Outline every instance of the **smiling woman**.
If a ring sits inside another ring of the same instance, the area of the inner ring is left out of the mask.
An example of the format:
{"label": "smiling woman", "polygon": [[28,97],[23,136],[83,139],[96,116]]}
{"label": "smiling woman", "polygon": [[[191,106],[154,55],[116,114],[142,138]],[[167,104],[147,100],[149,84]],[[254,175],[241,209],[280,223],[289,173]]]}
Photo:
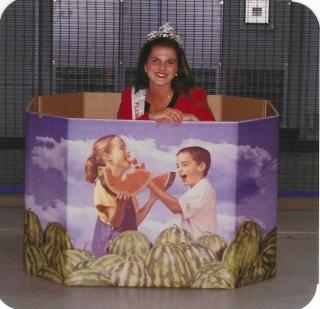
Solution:
{"label": "smiling woman", "polygon": [[145,43],[141,50],[137,67],[137,75],[133,86],[125,89],[122,93],[121,102],[118,112],[118,119],[154,120],[160,122],[169,122],[178,124],[185,120],[194,121],[200,120],[205,121],[213,121],[214,117],[209,109],[207,99],[207,94],[204,89],[196,88],[195,89],[180,37],[175,33],[173,28],[167,23],[155,31],[149,34]]}

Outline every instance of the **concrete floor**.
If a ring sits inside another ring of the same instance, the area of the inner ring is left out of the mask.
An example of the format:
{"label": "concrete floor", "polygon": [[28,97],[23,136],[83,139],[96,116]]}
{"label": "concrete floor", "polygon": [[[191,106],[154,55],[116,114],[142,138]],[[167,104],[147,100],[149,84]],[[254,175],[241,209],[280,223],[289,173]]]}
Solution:
{"label": "concrete floor", "polygon": [[43,308],[88,308],[92,309],[97,308],[137,309],[150,308],[172,309],[181,308],[187,309],[206,308],[232,308],[259,309],[270,308],[274,309],[301,308],[307,305],[313,297],[318,281],[318,199],[283,198],[279,200],[278,225],[278,265],[277,278],[235,290],[167,289],[157,289],[85,287],[66,287],[26,274],[23,269],[22,264],[23,201],[23,197],[19,195],[0,195],[0,256],[0,299],[12,308],[34,309]]}

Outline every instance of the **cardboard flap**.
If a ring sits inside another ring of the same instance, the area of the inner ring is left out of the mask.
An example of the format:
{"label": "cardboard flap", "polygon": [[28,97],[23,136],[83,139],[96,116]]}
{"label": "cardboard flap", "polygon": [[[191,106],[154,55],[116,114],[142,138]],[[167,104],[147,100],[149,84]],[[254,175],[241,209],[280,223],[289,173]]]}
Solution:
{"label": "cardboard flap", "polygon": [[245,97],[228,96],[214,95],[209,95],[208,100],[209,106],[214,115],[215,115],[216,121],[244,121],[254,119],[258,119],[265,118],[271,116],[276,116],[279,114],[277,112],[270,102],[266,100],[257,99]]}
{"label": "cardboard flap", "polygon": [[[121,93],[88,93],[77,93],[50,95],[41,96],[34,98],[28,106],[27,110],[31,112],[69,118],[104,119],[117,119],[117,112],[121,98]],[[208,95],[208,103],[211,110],[215,117],[216,121],[242,121],[254,119],[259,119],[278,115],[276,110],[269,101],[243,97],[216,95]]]}

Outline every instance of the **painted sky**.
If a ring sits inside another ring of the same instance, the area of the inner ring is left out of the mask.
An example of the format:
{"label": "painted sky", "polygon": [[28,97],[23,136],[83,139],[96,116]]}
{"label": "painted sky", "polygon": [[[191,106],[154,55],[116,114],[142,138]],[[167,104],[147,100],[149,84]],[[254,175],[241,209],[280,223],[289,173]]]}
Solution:
{"label": "painted sky", "polygon": [[[149,122],[116,121],[96,120],[69,120],[68,138],[65,134],[65,129],[51,137],[49,130],[36,130],[29,138],[28,161],[27,159],[29,183],[26,200],[28,206],[34,209],[39,215],[44,226],[51,221],[65,223],[75,242],[76,247],[90,248],[96,216],[92,198],[94,185],[84,181],[84,162],[90,154],[92,145],[101,135],[118,134],[124,139],[130,152],[155,175],[176,170],[176,152],[183,147],[197,145],[209,150],[212,157],[212,166],[207,177],[217,192],[217,202],[219,233],[230,241],[236,226],[249,219],[257,220],[265,232],[276,225],[276,216],[270,216],[270,209],[276,213],[274,202],[276,191],[276,143],[268,141],[270,130],[261,130],[260,135],[255,132],[255,123],[251,122],[252,139],[247,138],[244,144],[238,145],[239,140],[237,123],[190,123],[179,126],[171,125],[159,125]],[[143,223],[139,226],[139,230],[144,232],[152,242],[162,229],[173,224],[180,224],[181,217],[170,212],[161,202],[157,202]],[[169,192],[178,198],[186,189],[177,177]],[[146,189],[138,195],[140,207],[144,204],[150,192]]]}

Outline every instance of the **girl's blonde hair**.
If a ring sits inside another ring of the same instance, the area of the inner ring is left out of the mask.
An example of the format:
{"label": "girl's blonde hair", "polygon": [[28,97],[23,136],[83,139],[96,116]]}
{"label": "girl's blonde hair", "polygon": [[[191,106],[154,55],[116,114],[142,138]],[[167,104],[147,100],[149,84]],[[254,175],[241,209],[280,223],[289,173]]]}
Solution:
{"label": "girl's blonde hair", "polygon": [[100,138],[94,143],[92,149],[92,153],[87,159],[85,163],[85,180],[93,184],[98,175],[98,167],[101,166],[105,166],[105,162],[103,160],[103,155],[105,154],[109,154],[111,151],[111,147],[112,141],[115,137],[119,137],[116,135],[108,135]]}

